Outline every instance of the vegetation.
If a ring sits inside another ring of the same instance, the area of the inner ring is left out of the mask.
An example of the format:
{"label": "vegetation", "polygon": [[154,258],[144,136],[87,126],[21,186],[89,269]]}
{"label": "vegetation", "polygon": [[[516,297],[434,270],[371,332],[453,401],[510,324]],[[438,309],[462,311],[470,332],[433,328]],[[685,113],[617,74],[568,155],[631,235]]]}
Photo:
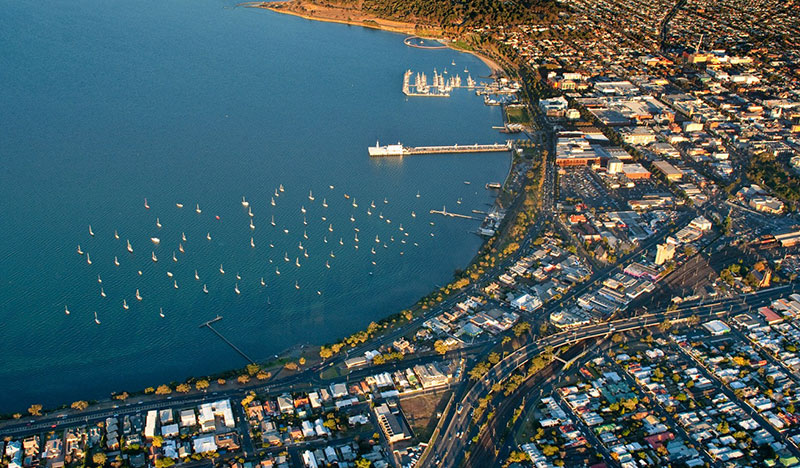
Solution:
{"label": "vegetation", "polygon": [[70,405],[70,409],[71,408],[78,411],[82,411],[89,407],[89,402],[83,400],[79,400],[74,402]]}
{"label": "vegetation", "polygon": [[770,189],[774,194],[782,199],[789,204],[796,207],[800,201],[800,178],[793,174],[791,170],[784,161],[768,153],[761,153],[752,156],[750,160],[750,165],[747,171],[748,178],[753,182]]}

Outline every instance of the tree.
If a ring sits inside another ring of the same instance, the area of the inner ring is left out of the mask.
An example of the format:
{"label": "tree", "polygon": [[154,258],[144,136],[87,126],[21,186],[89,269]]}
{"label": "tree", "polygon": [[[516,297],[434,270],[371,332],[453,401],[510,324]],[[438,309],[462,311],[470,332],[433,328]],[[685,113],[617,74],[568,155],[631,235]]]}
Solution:
{"label": "tree", "polygon": [[321,346],[319,353],[320,357],[324,360],[329,358],[333,356],[333,352],[332,349],[325,346]]}
{"label": "tree", "polygon": [[246,367],[246,371],[249,376],[253,376],[258,373],[260,369],[261,369],[259,365],[250,363]]}
{"label": "tree", "polygon": [[125,401],[130,395],[126,392],[122,392],[113,396],[114,399]]}
{"label": "tree", "polygon": [[79,400],[80,401],[76,401],[71,404],[71,408],[76,410],[79,411],[83,411],[88,408],[89,405],[87,401]]}
{"label": "tree", "polygon": [[529,323],[525,321],[515,324],[513,328],[514,335],[517,337],[521,337],[524,334],[530,332],[531,328],[531,327],[530,323]]}
{"label": "tree", "polygon": [[260,371],[256,376],[257,379],[262,381],[271,378],[271,372],[265,371]]}
{"label": "tree", "polygon": [[298,364],[294,362],[287,362],[284,367],[288,370],[294,371],[298,370]]}
{"label": "tree", "polygon": [[500,356],[497,352],[493,352],[489,354],[488,359],[487,357],[488,361],[491,365],[496,365],[500,360]]}
{"label": "tree", "polygon": [[162,457],[162,458],[157,459],[155,464],[156,468],[167,468],[172,466],[175,464],[175,460],[169,457]]}
{"label": "tree", "polygon": [[300,357],[298,360],[299,365],[305,365],[306,361],[305,357]]}
{"label": "tree", "polygon": [[172,389],[167,385],[166,384],[162,384],[156,389],[155,394],[158,395],[166,395],[172,393]]}
{"label": "tree", "polygon": [[337,426],[335,419],[327,419],[323,422],[323,426],[331,430],[331,431],[336,430]]}
{"label": "tree", "polygon": [[223,386],[226,384],[226,380],[223,378],[218,378],[217,381],[218,385]]}
{"label": "tree", "polygon": [[101,466],[105,465],[107,461],[107,457],[104,452],[103,454],[102,452],[97,452],[99,453],[95,453],[92,457],[92,460],[96,465]]}
{"label": "tree", "polygon": [[489,364],[485,362],[480,362],[471,369],[468,374],[471,380],[478,380],[484,376],[488,372],[489,368]]}
{"label": "tree", "polygon": [[152,444],[155,447],[161,447],[163,443],[163,437],[159,435],[156,435],[153,437]]}
{"label": "tree", "polygon": [[155,389],[152,387],[148,387],[144,389],[144,393],[147,394],[151,394],[155,392]]}
{"label": "tree", "polygon": [[434,348],[436,352],[443,355],[444,354],[448,351],[449,347],[445,344],[443,340],[436,340],[434,343]]}
{"label": "tree", "polygon": [[42,409],[42,405],[40,404],[33,404],[28,408],[28,412],[33,416],[40,416],[41,414]]}
{"label": "tree", "polygon": [[183,383],[178,385],[177,384],[176,390],[177,392],[182,393],[187,393],[191,390],[191,386],[187,383]]}
{"label": "tree", "polygon": [[243,374],[237,377],[237,382],[242,385],[243,385],[249,382],[250,380],[250,376],[246,374]]}
{"label": "tree", "polygon": [[205,379],[202,379],[195,382],[195,388],[198,390],[204,390],[208,389],[210,385],[209,381]]}
{"label": "tree", "polygon": [[21,413],[14,413],[12,417],[14,418],[12,419],[19,419],[23,416],[22,415]]}
{"label": "tree", "polygon": [[621,333],[615,333],[611,338],[614,343],[620,343],[623,341],[623,337]]}
{"label": "tree", "polygon": [[672,323],[669,319],[665,319],[663,322],[659,323],[658,327],[662,332],[666,332],[671,329],[672,325]]}
{"label": "tree", "polygon": [[507,344],[511,341],[511,337],[507,336],[504,336],[501,342],[501,346],[505,346]]}
{"label": "tree", "polygon": [[368,460],[363,458],[360,458],[355,461],[355,464],[356,468],[368,468],[372,467],[372,462]]}

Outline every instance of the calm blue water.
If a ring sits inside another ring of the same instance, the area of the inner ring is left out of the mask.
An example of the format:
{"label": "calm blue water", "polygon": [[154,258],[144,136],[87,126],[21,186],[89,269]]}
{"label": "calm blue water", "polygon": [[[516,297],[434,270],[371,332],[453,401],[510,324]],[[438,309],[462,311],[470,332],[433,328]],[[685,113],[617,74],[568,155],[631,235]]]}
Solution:
{"label": "calm blue water", "polygon": [[[134,2],[102,2],[98,0],[19,1],[0,6],[0,325],[0,410],[17,410],[35,402],[53,404],[107,396],[111,391],[131,390],[244,365],[243,359],[198,324],[219,314],[225,317],[216,327],[254,358],[265,358],[296,343],[330,341],[411,304],[468,262],[482,241],[472,233],[478,222],[433,217],[428,210],[445,206],[454,211],[485,210],[493,198],[483,184],[504,179],[509,163],[507,154],[462,155],[370,160],[365,149],[377,140],[415,145],[503,141],[490,127],[501,122],[499,109],[486,107],[472,92],[456,91],[451,99],[406,99],[400,91],[403,70],[469,69],[475,77],[489,72],[475,57],[446,50],[420,50],[403,46],[403,36],[355,27],[313,22],[260,10],[237,8],[219,0],[141,0]],[[241,196],[251,201],[254,231]],[[280,183],[286,188],[271,206],[270,198]],[[91,256],[92,264],[76,252],[78,243]],[[133,255],[125,250],[125,239],[132,241]],[[177,251],[185,232],[184,253]],[[138,287],[144,300],[133,298]]]}

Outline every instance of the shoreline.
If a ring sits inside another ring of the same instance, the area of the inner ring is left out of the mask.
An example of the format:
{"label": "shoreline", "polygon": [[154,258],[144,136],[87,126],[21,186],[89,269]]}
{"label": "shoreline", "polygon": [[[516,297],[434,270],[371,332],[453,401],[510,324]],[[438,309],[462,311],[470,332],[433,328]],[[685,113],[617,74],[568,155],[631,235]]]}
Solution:
{"label": "shoreline", "polygon": [[[316,15],[312,12],[303,12],[292,10],[288,1],[275,1],[271,2],[252,2],[239,4],[243,7],[265,9],[276,13],[289,15],[312,21],[342,24],[352,26],[357,26],[372,29],[415,36],[425,39],[438,41],[451,50],[472,55],[482,61],[490,70],[490,76],[497,76],[505,73],[504,69],[495,61],[475,51],[462,49],[454,47],[450,41],[439,37],[426,35],[417,30],[414,24],[363,15],[358,20],[320,15]],[[318,7],[321,11],[324,7]],[[344,13],[344,9],[339,9]]]}

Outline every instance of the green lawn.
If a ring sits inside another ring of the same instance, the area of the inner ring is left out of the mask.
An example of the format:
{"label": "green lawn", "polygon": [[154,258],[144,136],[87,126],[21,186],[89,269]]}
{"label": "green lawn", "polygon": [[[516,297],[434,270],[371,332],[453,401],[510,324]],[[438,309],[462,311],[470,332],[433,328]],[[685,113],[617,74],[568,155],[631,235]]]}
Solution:
{"label": "green lawn", "polygon": [[526,124],[530,124],[530,116],[525,106],[508,106],[505,108],[508,123]]}

